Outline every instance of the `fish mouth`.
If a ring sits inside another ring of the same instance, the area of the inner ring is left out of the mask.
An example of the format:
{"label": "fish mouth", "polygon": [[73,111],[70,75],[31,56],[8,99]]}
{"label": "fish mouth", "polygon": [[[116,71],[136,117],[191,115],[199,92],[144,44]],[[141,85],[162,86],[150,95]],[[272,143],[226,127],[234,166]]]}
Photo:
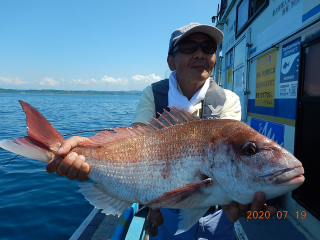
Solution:
{"label": "fish mouth", "polygon": [[273,184],[277,185],[281,185],[281,186],[285,185],[289,185],[302,184],[304,181],[304,176],[301,174],[304,174],[304,170],[302,166],[298,166],[296,167],[283,169],[272,173],[267,175],[262,176],[262,177],[266,178],[271,181],[272,181]]}

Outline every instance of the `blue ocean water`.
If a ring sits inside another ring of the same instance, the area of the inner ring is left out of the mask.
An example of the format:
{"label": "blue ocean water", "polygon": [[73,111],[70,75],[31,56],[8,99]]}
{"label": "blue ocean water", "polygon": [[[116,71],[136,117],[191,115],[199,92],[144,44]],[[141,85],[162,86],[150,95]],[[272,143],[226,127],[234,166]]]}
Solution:
{"label": "blue ocean water", "polygon": [[[45,163],[20,156],[13,160],[8,164],[2,167],[7,161],[16,155],[0,148],[0,239],[47,239],[68,239],[92,210],[93,208],[78,190],[78,181],[72,181],[54,174],[48,174],[45,169]],[[18,100],[24,101],[32,105],[42,113],[62,135],[82,131],[96,129],[104,129],[119,126],[130,126],[139,97],[133,96],[103,96],[71,95],[5,94],[0,94],[0,140],[26,136],[26,118]],[[95,133],[82,133],[77,135],[89,137]]]}

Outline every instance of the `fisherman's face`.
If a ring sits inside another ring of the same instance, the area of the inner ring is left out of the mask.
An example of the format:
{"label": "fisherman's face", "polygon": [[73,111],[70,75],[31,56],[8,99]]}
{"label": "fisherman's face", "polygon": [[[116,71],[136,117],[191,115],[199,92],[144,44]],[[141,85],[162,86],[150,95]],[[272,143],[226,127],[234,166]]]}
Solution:
{"label": "fisherman's face", "polygon": [[[198,81],[203,82],[209,77],[213,70],[215,64],[216,58],[216,54],[210,54],[206,53],[199,47],[194,53],[188,54],[180,52],[179,50],[175,52],[173,56],[172,55],[168,56],[168,63],[171,70],[172,71],[176,70],[177,75],[178,79],[186,79],[190,81]],[[212,40],[208,35],[201,33],[193,33],[183,39],[183,41],[188,40],[192,40],[198,42],[203,42],[208,40]]]}

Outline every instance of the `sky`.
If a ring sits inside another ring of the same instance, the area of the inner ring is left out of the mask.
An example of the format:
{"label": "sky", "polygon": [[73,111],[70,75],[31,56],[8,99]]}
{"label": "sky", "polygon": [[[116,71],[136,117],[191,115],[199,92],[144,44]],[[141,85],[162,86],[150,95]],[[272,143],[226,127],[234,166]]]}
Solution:
{"label": "sky", "polygon": [[211,16],[216,15],[219,0],[199,0],[195,1],[177,0],[89,0],[1,0],[0,5],[0,88],[11,89],[99,90],[104,91],[119,91],[142,90],[148,85],[169,76],[170,72],[166,61],[169,41],[172,32],[176,29],[193,22],[212,25]]}

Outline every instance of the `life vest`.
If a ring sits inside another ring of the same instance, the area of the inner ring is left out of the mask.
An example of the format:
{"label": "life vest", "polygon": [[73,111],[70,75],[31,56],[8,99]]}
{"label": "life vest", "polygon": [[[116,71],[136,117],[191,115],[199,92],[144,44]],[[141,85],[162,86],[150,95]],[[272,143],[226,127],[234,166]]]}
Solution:
{"label": "life vest", "polygon": [[[226,100],[226,95],[224,91],[221,87],[217,85],[215,81],[210,80],[209,88],[202,103],[202,114],[199,118],[206,119],[211,119],[220,118],[221,113],[222,111],[222,107]],[[168,107],[169,79],[165,79],[160,81],[156,82],[151,85],[152,87],[154,98],[156,114],[157,119],[159,117],[159,113],[163,113],[164,109],[169,110]]]}

